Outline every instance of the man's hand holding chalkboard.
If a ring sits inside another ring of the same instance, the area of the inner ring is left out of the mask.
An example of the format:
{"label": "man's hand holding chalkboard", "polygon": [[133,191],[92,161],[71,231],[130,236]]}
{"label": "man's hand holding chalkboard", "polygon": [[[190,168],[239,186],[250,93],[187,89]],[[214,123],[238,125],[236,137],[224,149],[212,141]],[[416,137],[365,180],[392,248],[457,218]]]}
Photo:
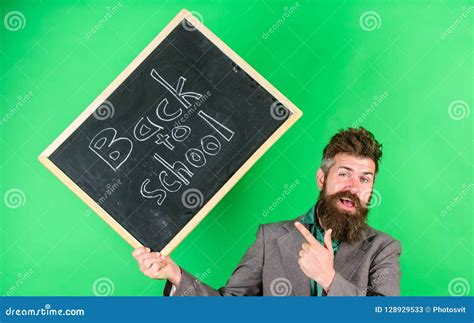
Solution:
{"label": "man's hand holding chalkboard", "polygon": [[157,252],[151,252],[150,248],[142,247],[134,250],[132,254],[137,261],[140,268],[144,275],[154,279],[166,279],[170,281],[174,286],[178,286],[181,279],[181,270],[179,266],[168,256],[164,256]]}

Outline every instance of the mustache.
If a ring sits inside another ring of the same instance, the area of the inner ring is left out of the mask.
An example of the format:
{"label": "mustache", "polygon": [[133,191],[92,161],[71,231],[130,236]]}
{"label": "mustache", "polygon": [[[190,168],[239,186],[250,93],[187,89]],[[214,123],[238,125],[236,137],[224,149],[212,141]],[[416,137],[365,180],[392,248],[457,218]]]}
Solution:
{"label": "mustache", "polygon": [[346,198],[351,200],[354,203],[357,210],[367,209],[366,204],[361,201],[357,195],[349,191],[341,191],[327,196],[327,199],[332,200],[330,201],[336,202],[342,198]]}

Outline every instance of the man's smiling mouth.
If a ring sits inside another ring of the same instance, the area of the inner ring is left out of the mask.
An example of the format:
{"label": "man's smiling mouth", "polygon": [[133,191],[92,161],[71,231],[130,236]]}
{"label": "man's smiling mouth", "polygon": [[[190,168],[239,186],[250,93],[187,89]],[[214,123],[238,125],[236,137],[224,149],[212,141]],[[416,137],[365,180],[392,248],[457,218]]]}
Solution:
{"label": "man's smiling mouth", "polygon": [[353,209],[355,206],[355,204],[351,199],[343,197],[344,198],[340,198],[340,201],[343,206],[348,209]]}

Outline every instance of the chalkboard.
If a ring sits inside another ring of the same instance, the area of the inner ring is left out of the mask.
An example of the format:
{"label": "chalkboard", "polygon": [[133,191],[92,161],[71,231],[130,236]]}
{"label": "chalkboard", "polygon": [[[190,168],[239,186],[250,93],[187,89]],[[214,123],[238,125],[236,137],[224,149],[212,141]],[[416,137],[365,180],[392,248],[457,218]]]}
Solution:
{"label": "chalkboard", "polygon": [[206,215],[257,160],[301,115],[301,111],[219,39],[188,11],[182,10],[142,52],[40,156],[39,160],[80,197],[115,230],[134,247],[145,246],[169,254]]}

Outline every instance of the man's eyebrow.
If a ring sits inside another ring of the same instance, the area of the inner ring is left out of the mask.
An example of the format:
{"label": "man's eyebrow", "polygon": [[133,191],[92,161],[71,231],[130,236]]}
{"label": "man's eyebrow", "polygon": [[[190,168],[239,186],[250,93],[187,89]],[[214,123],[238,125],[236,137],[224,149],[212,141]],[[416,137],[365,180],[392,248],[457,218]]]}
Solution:
{"label": "man's eyebrow", "polygon": [[[349,171],[355,171],[351,168],[346,166],[339,166],[338,169],[345,169]],[[367,172],[363,172],[364,175],[369,175],[374,176],[374,173],[369,171]]]}
{"label": "man's eyebrow", "polygon": [[349,171],[353,171],[353,169],[346,166],[339,166],[338,169],[342,169],[341,168],[345,169]]}

